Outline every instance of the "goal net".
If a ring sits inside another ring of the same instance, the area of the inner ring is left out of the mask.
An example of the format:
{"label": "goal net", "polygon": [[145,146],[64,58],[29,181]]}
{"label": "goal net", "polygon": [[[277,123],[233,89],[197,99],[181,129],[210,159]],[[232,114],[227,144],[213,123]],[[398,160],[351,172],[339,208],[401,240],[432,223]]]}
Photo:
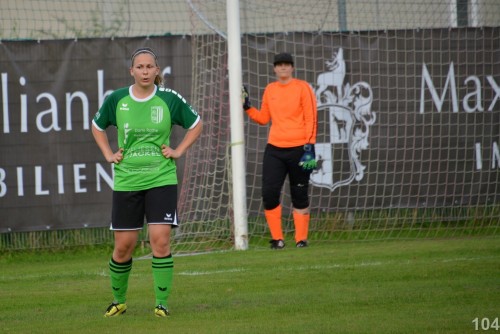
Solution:
{"label": "goal net", "polygon": [[[463,236],[498,232],[499,122],[498,79],[499,5],[492,2],[442,2],[438,3],[389,1],[277,1],[240,2],[243,82],[249,89],[252,104],[259,108],[264,88],[274,80],[272,61],[274,54],[285,51],[293,54],[295,61],[295,76],[310,83],[318,99],[318,135],[316,149],[319,167],[311,176],[311,237],[323,240]],[[193,98],[209,125],[203,139],[206,150],[194,152],[186,166],[204,161],[204,170],[185,167],[187,175],[182,196],[183,210],[204,221],[204,230],[227,236],[231,234],[231,168],[227,67],[228,61],[225,1],[194,1],[188,1],[192,11],[193,41]],[[263,244],[269,240],[261,199],[261,163],[269,128],[246,120],[245,125],[249,237]],[[284,228],[293,241],[292,209],[287,182],[283,190]]]}
{"label": "goal net", "polygon": [[[311,214],[310,237],[312,242],[426,237],[430,238],[498,235],[500,219],[500,2],[496,0],[452,0],[440,1],[418,0],[253,0],[239,2],[240,15],[242,80],[249,90],[252,105],[259,108],[266,85],[275,80],[272,65],[274,54],[285,51],[292,54],[295,61],[294,76],[308,82],[316,94],[318,105],[317,168],[310,177]],[[138,43],[137,37],[163,36],[183,38],[191,43],[191,55],[190,86],[189,100],[204,120],[204,133],[179,164],[182,183],[179,195],[180,228],[175,231],[174,252],[199,252],[232,248],[234,244],[231,139],[228,73],[227,13],[225,0],[141,1],[137,0],[89,1],[6,1],[0,5],[0,40],[27,41],[97,39],[131,38],[130,43]],[[257,125],[244,116],[244,124],[248,236],[253,247],[268,247],[269,233],[264,217],[261,196],[262,159],[270,126]],[[292,208],[287,181],[283,189],[283,227],[288,241],[293,240]],[[51,236],[57,239],[70,239],[64,231]],[[7,158],[0,155],[0,169],[7,165]],[[23,88],[24,83],[19,80],[10,85]],[[0,52],[11,50],[0,42]],[[1,234],[0,243],[13,235]],[[99,240],[108,240],[108,233]],[[117,62],[127,62],[116,56]]]}

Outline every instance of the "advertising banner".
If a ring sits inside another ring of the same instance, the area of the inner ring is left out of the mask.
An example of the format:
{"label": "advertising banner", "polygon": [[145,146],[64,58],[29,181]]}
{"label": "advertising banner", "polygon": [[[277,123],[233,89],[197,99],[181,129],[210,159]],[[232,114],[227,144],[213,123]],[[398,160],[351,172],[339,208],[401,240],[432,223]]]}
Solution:
{"label": "advertising banner", "polygon": [[[391,208],[466,207],[499,203],[500,149],[500,28],[464,28],[365,32],[353,34],[334,33],[287,35],[286,39],[302,41],[295,45],[296,76],[309,82],[318,100],[318,135],[316,149],[319,168],[311,175],[312,205],[320,211]],[[167,85],[181,93],[190,101],[192,74],[191,39],[179,36],[149,38],[97,39],[0,42],[0,232],[109,226],[111,208],[112,166],[105,162],[91,134],[91,120],[107,95],[113,90],[133,83],[129,71],[131,53],[138,47],[147,46],[155,49]],[[270,64],[243,61],[252,68],[244,69],[245,82],[261,89],[252,93],[256,103],[266,85],[260,78],[269,74]],[[246,136],[259,142],[247,146],[247,164],[260,163],[266,139],[258,125],[251,124],[246,127]],[[244,56],[252,59],[272,59],[271,36],[246,36],[249,52]],[[249,191],[249,212],[259,212],[261,203],[259,191]],[[212,150],[211,141],[207,140],[198,148],[212,154],[226,154],[226,149]],[[213,111],[200,108],[202,118],[206,119],[205,128],[209,130]],[[260,189],[260,175],[249,175],[248,187]],[[189,166],[194,176],[206,167],[195,163]],[[261,167],[253,165],[246,169],[260,172]],[[218,136],[208,130],[206,136]]]}
{"label": "advertising banner", "polygon": [[[105,226],[110,224],[112,168],[104,159],[93,138],[91,131],[91,120],[106,97],[112,90],[134,83],[129,71],[131,54],[136,48],[147,46],[155,50],[166,84],[188,95],[191,82],[191,45],[189,39],[178,37],[159,37],[157,38],[101,39],[0,42],[0,232]],[[115,141],[112,128],[109,137]]]}

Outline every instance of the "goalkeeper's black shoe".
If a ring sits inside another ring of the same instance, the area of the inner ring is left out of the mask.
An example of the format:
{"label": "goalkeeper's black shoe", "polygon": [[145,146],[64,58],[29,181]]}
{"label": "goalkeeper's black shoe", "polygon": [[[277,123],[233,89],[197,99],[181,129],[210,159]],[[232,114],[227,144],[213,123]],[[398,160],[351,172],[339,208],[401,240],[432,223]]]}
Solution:
{"label": "goalkeeper's black shoe", "polygon": [[160,304],[161,305],[156,306],[154,312],[156,317],[165,317],[169,316],[169,311],[164,306]]}
{"label": "goalkeeper's black shoe", "polygon": [[302,240],[296,243],[296,247],[299,248],[307,247],[308,245],[308,244],[307,240]]}
{"label": "goalkeeper's black shoe", "polygon": [[127,308],[127,305],[123,303],[122,304],[113,302],[107,309],[104,315],[104,317],[112,317],[117,316],[126,312]]}
{"label": "goalkeeper's black shoe", "polygon": [[280,239],[278,240],[273,239],[273,240],[270,241],[271,246],[271,249],[282,249],[286,246],[285,245],[284,241]]}

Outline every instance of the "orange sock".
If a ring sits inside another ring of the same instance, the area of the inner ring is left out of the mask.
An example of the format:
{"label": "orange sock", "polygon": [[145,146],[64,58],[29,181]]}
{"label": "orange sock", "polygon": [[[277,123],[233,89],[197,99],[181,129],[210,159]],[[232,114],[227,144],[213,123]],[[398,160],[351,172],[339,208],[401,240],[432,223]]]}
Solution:
{"label": "orange sock", "polygon": [[272,238],[272,239],[277,240],[283,240],[282,223],[282,209],[281,205],[278,205],[277,207],[271,210],[264,210],[265,215],[267,223],[269,227]]}
{"label": "orange sock", "polygon": [[307,240],[308,236],[308,232],[310,217],[310,213],[304,214],[299,213],[294,210],[293,212],[293,216],[295,228],[295,241],[298,242],[303,240]]}

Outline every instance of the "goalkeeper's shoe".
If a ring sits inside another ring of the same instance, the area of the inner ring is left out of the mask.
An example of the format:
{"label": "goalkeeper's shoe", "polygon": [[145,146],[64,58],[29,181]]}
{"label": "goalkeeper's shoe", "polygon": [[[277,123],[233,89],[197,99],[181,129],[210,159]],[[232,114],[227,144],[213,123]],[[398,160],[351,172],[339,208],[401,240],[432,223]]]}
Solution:
{"label": "goalkeeper's shoe", "polygon": [[274,239],[270,241],[271,246],[271,249],[283,249],[285,246],[285,244],[283,240],[279,239],[280,240],[274,240]]}
{"label": "goalkeeper's shoe", "polygon": [[302,240],[296,243],[296,247],[299,248],[307,247],[308,245],[308,244],[307,240]]}
{"label": "goalkeeper's shoe", "polygon": [[117,316],[126,312],[127,308],[127,305],[124,303],[115,303],[113,302],[107,309],[104,315],[104,317],[112,317]]}
{"label": "goalkeeper's shoe", "polygon": [[158,317],[165,317],[169,316],[169,312],[167,308],[160,304],[161,305],[156,306],[154,312],[155,316]]}

